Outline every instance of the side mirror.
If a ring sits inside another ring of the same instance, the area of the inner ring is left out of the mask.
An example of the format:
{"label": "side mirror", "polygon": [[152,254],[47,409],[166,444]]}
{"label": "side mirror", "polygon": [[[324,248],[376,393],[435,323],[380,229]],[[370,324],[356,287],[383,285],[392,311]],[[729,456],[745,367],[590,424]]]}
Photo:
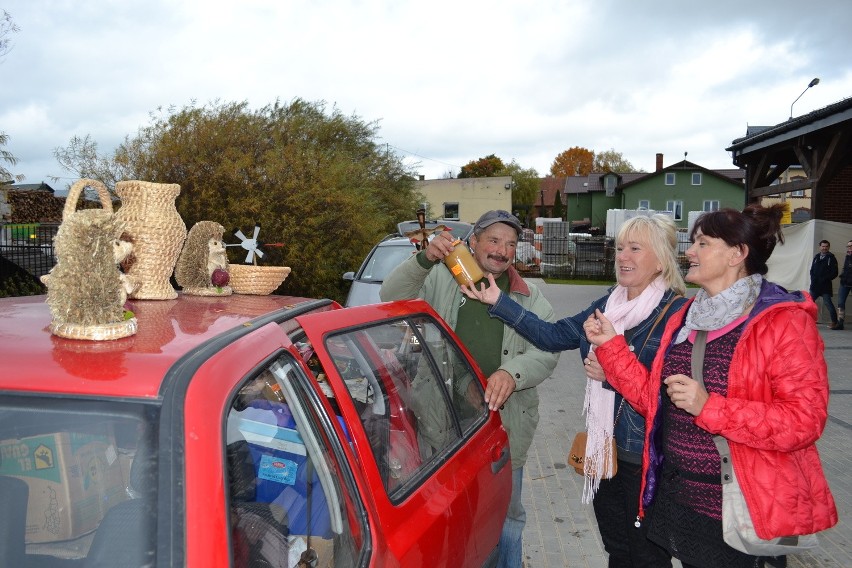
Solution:
{"label": "side mirror", "polygon": [[355,273],[352,271],[348,271],[350,272],[347,272],[342,275],[342,279],[348,281],[354,281]]}

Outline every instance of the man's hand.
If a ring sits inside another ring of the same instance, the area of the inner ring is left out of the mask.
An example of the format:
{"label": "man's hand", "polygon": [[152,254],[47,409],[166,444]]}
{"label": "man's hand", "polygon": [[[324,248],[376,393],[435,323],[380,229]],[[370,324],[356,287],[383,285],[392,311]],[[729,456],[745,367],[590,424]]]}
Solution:
{"label": "man's hand", "polygon": [[502,369],[497,369],[487,380],[487,386],[484,398],[491,411],[499,410],[514,391],[516,387],[516,383],[513,377],[506,371]]}
{"label": "man's hand", "polygon": [[453,249],[453,243],[455,239],[450,231],[444,231],[432,237],[425,251],[426,258],[431,262],[436,262],[444,259]]}
{"label": "man's hand", "polygon": [[488,289],[485,282],[480,282],[480,289],[477,289],[474,284],[465,284],[461,285],[462,292],[469,298],[478,300],[483,303],[490,305],[495,305],[500,296],[501,291],[495,282],[493,274],[487,272],[486,276],[488,281]]}

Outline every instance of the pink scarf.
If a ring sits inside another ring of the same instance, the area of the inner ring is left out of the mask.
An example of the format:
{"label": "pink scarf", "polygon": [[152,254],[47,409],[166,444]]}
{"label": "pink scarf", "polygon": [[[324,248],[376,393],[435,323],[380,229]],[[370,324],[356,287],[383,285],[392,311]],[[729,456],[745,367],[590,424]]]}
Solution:
{"label": "pink scarf", "polygon": [[[614,424],[613,415],[615,395],[614,391],[603,388],[603,383],[587,378],[584,411],[587,415],[587,440],[585,466],[586,473],[582,501],[589,504],[598,489],[601,478],[611,478],[614,464],[612,463],[610,445],[615,443],[613,436]],[[607,301],[604,311],[607,317],[613,325],[617,334],[623,334],[625,330],[632,329],[650,316],[654,308],[658,306],[666,290],[666,286],[662,277],[657,277],[641,294],[632,300],[627,299],[627,288],[619,285],[614,288]]]}

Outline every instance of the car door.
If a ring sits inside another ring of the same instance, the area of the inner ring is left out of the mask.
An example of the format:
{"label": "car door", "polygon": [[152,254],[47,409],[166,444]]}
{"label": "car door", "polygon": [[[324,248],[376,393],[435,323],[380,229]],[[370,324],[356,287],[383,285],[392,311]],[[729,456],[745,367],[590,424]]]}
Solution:
{"label": "car door", "polygon": [[452,332],[425,302],[417,300],[305,315],[297,318],[305,334],[302,348],[313,365],[314,374],[347,425],[356,462],[368,487],[361,490],[377,517],[371,529],[376,550],[385,546],[400,566],[483,566],[493,559],[511,492],[508,442],[498,414],[489,411],[483,400],[484,379]]}
{"label": "car door", "polygon": [[288,568],[303,560],[318,566],[352,567],[368,565],[371,555],[367,517],[343,447],[347,443],[343,428],[332,425],[333,415],[328,415],[307,369],[281,325],[267,323],[235,340],[222,336],[208,348],[216,352],[199,365],[186,383],[181,414],[184,432],[168,460],[182,465],[167,475],[176,480],[171,494],[159,497],[177,502],[185,497],[185,521],[171,526],[186,533],[185,550],[179,545],[185,540],[174,534],[170,565],[243,568],[260,567]]}

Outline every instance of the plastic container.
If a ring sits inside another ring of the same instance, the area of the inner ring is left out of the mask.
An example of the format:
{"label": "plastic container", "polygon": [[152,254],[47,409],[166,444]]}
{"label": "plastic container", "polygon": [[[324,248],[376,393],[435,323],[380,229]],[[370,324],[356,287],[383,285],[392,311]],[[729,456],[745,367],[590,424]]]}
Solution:
{"label": "plastic container", "polygon": [[466,285],[472,286],[485,276],[466,245],[460,239],[456,239],[453,243],[454,249],[445,257],[443,261],[451,272],[459,285]]}

